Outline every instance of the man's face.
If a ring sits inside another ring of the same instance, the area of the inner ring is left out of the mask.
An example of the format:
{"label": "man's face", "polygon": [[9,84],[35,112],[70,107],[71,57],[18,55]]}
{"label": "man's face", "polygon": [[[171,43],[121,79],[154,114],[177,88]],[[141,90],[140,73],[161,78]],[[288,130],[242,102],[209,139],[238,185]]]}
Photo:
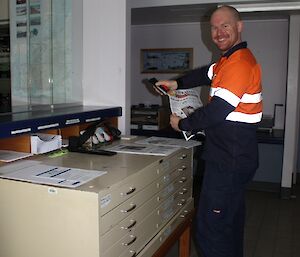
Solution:
{"label": "man's face", "polygon": [[225,9],[219,9],[212,14],[210,22],[211,26],[211,34],[212,40],[222,52],[223,53],[224,53],[232,47],[237,44],[241,42],[241,40],[242,22],[237,20],[229,10]]}

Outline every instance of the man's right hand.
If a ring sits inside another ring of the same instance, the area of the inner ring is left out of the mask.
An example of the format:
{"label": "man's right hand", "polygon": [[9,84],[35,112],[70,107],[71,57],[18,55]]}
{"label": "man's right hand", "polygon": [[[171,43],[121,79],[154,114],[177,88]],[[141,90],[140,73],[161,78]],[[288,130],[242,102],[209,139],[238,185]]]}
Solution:
{"label": "man's right hand", "polygon": [[[169,88],[170,93],[171,92],[177,89],[178,85],[176,80],[161,80],[157,82],[156,81],[155,85],[160,86],[160,85]],[[157,89],[155,89],[158,93],[162,95],[161,91],[160,93]]]}

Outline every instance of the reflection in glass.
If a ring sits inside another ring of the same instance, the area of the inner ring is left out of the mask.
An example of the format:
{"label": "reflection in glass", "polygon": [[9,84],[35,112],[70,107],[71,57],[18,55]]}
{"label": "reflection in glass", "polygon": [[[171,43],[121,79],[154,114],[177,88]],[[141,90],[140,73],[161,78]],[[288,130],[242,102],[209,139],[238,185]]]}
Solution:
{"label": "reflection in glass", "polygon": [[[10,7],[11,49],[12,99],[12,106],[26,106],[30,109],[35,106],[73,103],[82,101],[81,97],[80,89],[74,89],[74,70],[72,70],[73,57],[72,38],[73,29],[72,24],[72,14],[74,1],[70,0],[15,0]],[[75,95],[71,92],[77,92]]]}
{"label": "reflection in glass", "polygon": [[0,23],[0,113],[5,112],[10,112],[11,108],[10,75],[10,44],[9,29],[9,25],[8,20],[4,22]]}

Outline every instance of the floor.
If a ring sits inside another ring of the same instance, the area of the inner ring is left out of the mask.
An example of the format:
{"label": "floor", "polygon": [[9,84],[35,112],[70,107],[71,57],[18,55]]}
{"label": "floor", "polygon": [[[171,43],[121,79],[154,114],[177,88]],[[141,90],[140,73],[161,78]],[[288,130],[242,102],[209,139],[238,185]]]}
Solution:
{"label": "floor", "polygon": [[[281,200],[278,193],[249,190],[247,192],[247,211],[245,231],[244,257],[300,257],[300,185],[296,185],[293,196],[290,200]],[[166,257],[178,257],[178,245],[174,245]],[[191,257],[201,257],[196,251],[192,241],[191,248]]]}

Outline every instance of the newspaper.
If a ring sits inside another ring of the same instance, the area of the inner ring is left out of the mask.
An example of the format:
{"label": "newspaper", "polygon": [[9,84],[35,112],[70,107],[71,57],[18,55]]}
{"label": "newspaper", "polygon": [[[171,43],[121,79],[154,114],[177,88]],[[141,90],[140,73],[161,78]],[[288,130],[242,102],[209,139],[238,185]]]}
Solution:
{"label": "newspaper", "polygon": [[[199,96],[199,92],[193,89],[182,89],[180,90],[174,90],[172,94],[168,94],[170,105],[171,112],[182,118],[185,118],[195,111],[197,109],[203,105],[201,101]],[[182,131],[184,137],[186,141],[187,141],[196,135],[189,131]],[[204,134],[204,131],[199,131],[201,132],[197,132],[197,134]]]}
{"label": "newspaper", "polygon": [[145,139],[141,139],[134,142],[137,144],[146,144],[162,146],[173,146],[182,147],[188,149],[201,145],[202,145],[202,142],[194,140],[185,141],[184,139],[171,138],[165,137],[159,137],[153,136]]}
{"label": "newspaper", "polygon": [[166,156],[167,156],[178,150],[181,147],[176,146],[162,145],[149,145],[151,144],[145,145],[133,143],[121,143],[114,146],[105,149],[112,151],[120,153],[138,154],[145,155]]}

